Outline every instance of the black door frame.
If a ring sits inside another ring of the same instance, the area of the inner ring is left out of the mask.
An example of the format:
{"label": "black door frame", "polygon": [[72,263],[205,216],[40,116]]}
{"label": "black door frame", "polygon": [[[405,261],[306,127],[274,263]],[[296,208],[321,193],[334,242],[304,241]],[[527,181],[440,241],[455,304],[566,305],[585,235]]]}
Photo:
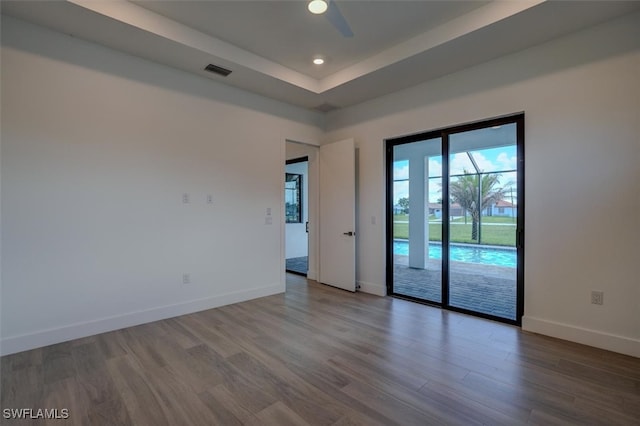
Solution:
{"label": "black door frame", "polygon": [[[386,282],[388,295],[440,307],[446,309],[510,324],[521,326],[522,318],[524,314],[524,261],[525,197],[524,126],[524,112],[458,125],[385,140],[386,204]],[[456,307],[449,304],[449,202],[443,202],[442,211],[443,222],[442,227],[442,281],[441,302],[431,301],[394,293],[393,288],[394,269],[393,264],[393,150],[395,146],[437,138],[441,138],[442,168],[442,180],[443,200],[449,200],[449,135],[496,126],[516,123],[517,175],[518,184],[517,188],[518,210],[516,226],[517,270],[516,281],[516,319],[514,320]]]}

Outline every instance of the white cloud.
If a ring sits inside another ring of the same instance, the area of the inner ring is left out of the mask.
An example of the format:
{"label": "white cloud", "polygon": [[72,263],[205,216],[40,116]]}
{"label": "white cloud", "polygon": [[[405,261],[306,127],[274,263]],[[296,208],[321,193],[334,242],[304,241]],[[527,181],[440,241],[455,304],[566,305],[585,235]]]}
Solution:
{"label": "white cloud", "polygon": [[409,178],[409,166],[408,161],[394,162],[393,175],[394,173],[394,180],[398,180],[407,179]]}
{"label": "white cloud", "polygon": [[493,162],[486,158],[483,154],[477,152],[473,154],[473,157],[481,172],[486,172],[498,170],[498,168]]}
{"label": "white cloud", "polygon": [[461,174],[465,172],[465,171],[469,172],[473,172],[475,170],[466,152],[462,153],[458,153],[454,154],[452,159],[450,163],[450,174],[452,175]]}
{"label": "white cloud", "polygon": [[[517,157],[509,154],[515,153],[515,147],[504,147],[472,152],[473,158],[481,172],[491,172],[507,170],[515,170],[517,167]],[[452,155],[450,166],[450,171],[451,175],[458,175],[464,173],[465,170],[470,173],[475,173],[475,168],[466,152],[460,152]],[[409,165],[407,160],[397,161],[394,165],[394,180],[409,179]],[[433,177],[442,175],[442,157],[438,156],[428,158],[428,166],[429,176]],[[394,183],[394,200],[396,203],[399,198],[408,197],[408,181]],[[432,179],[428,191],[429,202],[433,202],[442,197],[441,188],[437,181]],[[513,186],[517,179],[514,173],[503,173],[499,180],[498,185],[504,187]]]}
{"label": "white cloud", "polygon": [[394,204],[397,204],[398,200],[402,198],[408,198],[409,196],[409,192],[408,181],[403,181],[399,182],[395,182],[393,188],[393,194]]}
{"label": "white cloud", "polygon": [[[517,157],[513,156],[511,157],[505,152],[500,152],[493,161],[488,158],[481,152],[476,151],[472,153],[473,158],[481,172],[490,172],[508,170],[514,170],[517,165]],[[475,172],[475,168],[473,165],[466,152],[454,154],[453,159],[450,166],[451,174],[462,174],[465,170],[469,172]]]}
{"label": "white cloud", "polygon": [[442,174],[442,170],[441,157],[438,157],[439,160],[436,160],[431,157],[430,157],[428,162],[429,176],[441,176]]}
{"label": "white cloud", "polygon": [[509,157],[505,152],[501,152],[497,157],[496,159],[500,164],[500,168],[504,170],[512,170],[516,169],[517,165],[517,157],[515,156]]}

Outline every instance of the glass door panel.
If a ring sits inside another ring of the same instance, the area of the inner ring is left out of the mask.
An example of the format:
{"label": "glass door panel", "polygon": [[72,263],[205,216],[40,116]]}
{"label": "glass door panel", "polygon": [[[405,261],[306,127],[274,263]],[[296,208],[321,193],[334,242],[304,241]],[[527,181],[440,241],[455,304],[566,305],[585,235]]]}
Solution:
{"label": "glass door panel", "polygon": [[517,149],[517,127],[516,122],[499,126],[488,127],[449,135],[449,258],[449,306],[509,320],[517,320],[517,259],[516,236],[518,208]]}
{"label": "glass door panel", "polygon": [[395,145],[393,149],[392,173],[393,177],[392,195],[393,209],[393,294],[405,296],[436,303],[442,303],[442,149],[442,138],[435,138],[405,144]]}

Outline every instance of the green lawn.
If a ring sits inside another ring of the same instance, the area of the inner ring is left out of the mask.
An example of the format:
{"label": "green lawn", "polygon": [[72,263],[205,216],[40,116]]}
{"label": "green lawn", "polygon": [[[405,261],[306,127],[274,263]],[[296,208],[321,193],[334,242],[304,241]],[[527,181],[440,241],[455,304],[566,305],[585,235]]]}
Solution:
{"label": "green lawn", "polygon": [[[397,214],[395,215],[394,216],[394,221],[408,221],[409,219],[409,215],[401,214]],[[429,215],[429,220],[437,220],[435,216],[436,215]]]}
{"label": "green lawn", "polygon": [[[481,218],[483,223],[499,223],[516,224],[516,218],[507,217],[493,216],[485,216]],[[465,223],[464,217],[460,217],[450,221],[453,223]],[[467,216],[467,223],[471,223],[471,218]]]}
{"label": "green lawn", "polygon": [[[482,225],[482,243],[490,245],[515,246],[515,226],[502,226]],[[450,241],[461,243],[477,243],[477,241],[471,239],[471,224],[469,220],[469,224],[455,224],[450,227]],[[442,227],[442,223],[429,223],[429,241],[441,241]],[[408,223],[394,223],[394,238],[404,239],[408,239]]]}
{"label": "green lawn", "polygon": [[[481,218],[483,223],[503,223],[512,224],[516,223],[516,218],[495,216],[485,216]],[[409,221],[409,215],[399,214],[394,215],[394,221]],[[465,221],[464,217],[459,217],[450,221],[453,223],[464,223]],[[430,215],[429,218],[431,220],[436,220],[435,215]],[[471,223],[471,218],[467,216],[467,223]]]}

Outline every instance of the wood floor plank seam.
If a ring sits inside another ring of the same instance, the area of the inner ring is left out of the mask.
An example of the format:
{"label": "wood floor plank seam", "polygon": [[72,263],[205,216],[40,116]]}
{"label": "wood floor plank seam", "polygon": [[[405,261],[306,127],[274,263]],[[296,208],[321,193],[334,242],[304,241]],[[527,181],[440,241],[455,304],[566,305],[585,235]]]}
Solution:
{"label": "wood floor plank seam", "polygon": [[[346,292],[288,273],[286,293],[278,294],[5,356],[0,359],[0,408],[69,408],[70,416],[65,425],[327,425],[520,425],[640,425],[640,359],[526,332],[516,327],[393,298]],[[2,418],[2,424],[49,424],[35,421],[21,422]]]}

